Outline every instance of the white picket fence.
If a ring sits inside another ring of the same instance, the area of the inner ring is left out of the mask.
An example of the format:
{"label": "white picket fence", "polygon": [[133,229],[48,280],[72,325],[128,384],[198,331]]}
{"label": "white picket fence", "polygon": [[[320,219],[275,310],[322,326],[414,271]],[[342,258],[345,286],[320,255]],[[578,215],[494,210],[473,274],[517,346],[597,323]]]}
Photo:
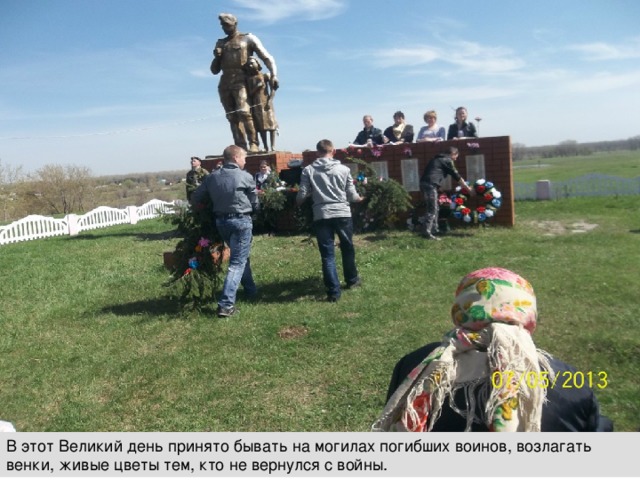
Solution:
{"label": "white picket fence", "polygon": [[171,213],[174,209],[174,203],[154,199],[139,207],[129,206],[123,209],[101,206],[82,215],[70,214],[61,219],[36,215],[31,215],[5,226],[0,226],[0,245],[55,236],[66,235],[74,236],[83,231],[106,227],[121,224],[135,224],[140,220],[155,218],[165,213]]}

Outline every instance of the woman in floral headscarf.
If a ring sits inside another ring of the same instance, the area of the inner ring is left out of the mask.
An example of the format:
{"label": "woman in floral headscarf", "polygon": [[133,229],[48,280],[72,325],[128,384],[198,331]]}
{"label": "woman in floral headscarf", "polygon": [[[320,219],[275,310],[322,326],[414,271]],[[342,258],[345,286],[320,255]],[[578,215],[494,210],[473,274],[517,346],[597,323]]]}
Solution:
{"label": "woman in floral headscarf", "polygon": [[599,415],[599,406],[590,388],[564,389],[553,380],[569,372],[576,372],[574,368],[537,349],[531,337],[537,322],[536,298],[531,283],[509,270],[494,267],[474,271],[463,278],[458,286],[451,312],[455,328],[445,335],[442,342],[428,345],[404,357],[396,366],[389,389],[388,401],[380,417],[373,425],[373,431],[582,431],[613,430],[610,420]]}

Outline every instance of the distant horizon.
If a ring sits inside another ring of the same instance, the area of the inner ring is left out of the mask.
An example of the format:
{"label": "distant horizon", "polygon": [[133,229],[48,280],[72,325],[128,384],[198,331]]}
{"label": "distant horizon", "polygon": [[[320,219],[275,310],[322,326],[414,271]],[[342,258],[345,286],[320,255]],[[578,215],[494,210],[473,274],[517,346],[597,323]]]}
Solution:
{"label": "distant horizon", "polygon": [[[186,169],[178,168],[165,170],[151,171],[145,171],[118,173],[99,175],[92,175],[96,178],[106,177],[129,176],[140,175],[157,174],[187,172],[190,167],[184,168]],[[577,145],[585,145],[606,143],[624,142],[636,136],[630,138],[611,140],[605,140],[594,142],[577,142]],[[533,146],[525,145],[524,148],[536,148],[555,147],[563,142],[560,142],[555,144],[537,145]],[[253,156],[267,155],[275,152],[262,152],[260,153],[248,154],[248,157]],[[282,152],[296,154],[301,154],[304,152],[296,152],[281,150],[276,150]],[[206,155],[208,156],[212,156],[216,158],[222,157],[222,154],[218,155]],[[512,147],[517,143],[511,142]],[[201,157],[204,160],[206,156]],[[605,153],[605,151],[597,153]],[[479,137],[481,140],[483,137]],[[571,139],[567,139],[569,142]]]}

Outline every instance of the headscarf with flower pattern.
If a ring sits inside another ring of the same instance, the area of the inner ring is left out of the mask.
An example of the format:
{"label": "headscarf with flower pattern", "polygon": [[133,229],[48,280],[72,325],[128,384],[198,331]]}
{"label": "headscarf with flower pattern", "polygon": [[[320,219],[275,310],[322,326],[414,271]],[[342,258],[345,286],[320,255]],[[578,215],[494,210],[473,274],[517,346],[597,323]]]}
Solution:
{"label": "headscarf with flower pattern", "polygon": [[[452,409],[466,418],[466,431],[470,430],[474,422],[483,423],[492,431],[540,431],[542,406],[546,399],[546,390],[529,378],[539,379],[543,370],[552,375],[547,353],[536,348],[531,337],[537,322],[536,298],[531,284],[519,275],[503,268],[491,267],[472,272],[463,278],[457,288],[451,314],[455,328],[444,336],[441,345],[432,351],[407,377],[388,401],[381,415],[371,428],[375,431],[405,431],[414,432],[431,431],[441,412],[444,402],[448,400]],[[458,389],[463,391],[467,407],[464,411],[457,407],[453,399]],[[478,401],[482,408],[475,408]]]}

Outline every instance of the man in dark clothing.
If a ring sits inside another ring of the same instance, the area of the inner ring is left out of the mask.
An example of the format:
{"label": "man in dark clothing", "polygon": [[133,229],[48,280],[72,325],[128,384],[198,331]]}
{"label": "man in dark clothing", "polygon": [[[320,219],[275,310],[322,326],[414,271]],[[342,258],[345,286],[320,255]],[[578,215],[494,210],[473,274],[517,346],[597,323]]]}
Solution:
{"label": "man in dark clothing", "polygon": [[371,115],[365,115],[363,118],[364,129],[358,133],[358,134],[352,145],[360,146],[367,145],[365,146],[382,145],[384,142],[383,133],[381,129],[374,127],[373,123],[373,119]]}
{"label": "man in dark clothing", "polygon": [[236,312],[235,303],[238,286],[242,285],[247,295],[256,296],[257,288],[253,279],[250,262],[250,253],[253,228],[251,214],[259,207],[255,181],[251,174],[245,171],[246,151],[242,148],[232,144],[223,151],[224,165],[210,174],[192,195],[191,205],[199,204],[208,194],[211,200],[217,229],[230,249],[229,265],[217,311],[218,317],[230,317]]}
{"label": "man in dark clothing", "polygon": [[434,240],[440,240],[435,235],[438,231],[438,215],[439,211],[438,194],[438,189],[446,176],[450,176],[454,178],[460,186],[469,190],[472,196],[474,192],[460,175],[455,167],[454,163],[459,154],[458,149],[454,147],[448,147],[444,152],[431,159],[427,165],[420,179],[420,187],[426,203],[426,219],[423,234],[427,239]]}
{"label": "man in dark clothing", "polygon": [[210,173],[201,166],[201,158],[193,156],[195,157],[191,157],[191,169],[186,175],[186,191],[187,201],[190,201],[191,196],[198,187],[202,182],[205,177]]}

